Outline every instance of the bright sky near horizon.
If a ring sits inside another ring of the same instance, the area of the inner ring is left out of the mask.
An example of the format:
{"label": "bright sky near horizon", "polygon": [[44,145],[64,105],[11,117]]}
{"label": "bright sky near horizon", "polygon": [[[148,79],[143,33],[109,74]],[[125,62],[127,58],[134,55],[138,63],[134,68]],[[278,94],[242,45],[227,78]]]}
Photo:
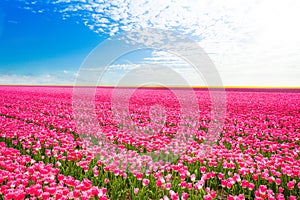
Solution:
{"label": "bright sky near horizon", "polygon": [[[214,62],[224,85],[229,86],[300,86],[300,28],[299,24],[300,14],[300,0],[250,0],[246,1],[234,0],[138,0],[114,0],[110,1],[96,0],[28,0],[1,0],[0,5],[0,84],[44,84],[55,85],[64,84],[73,85],[78,75],[78,71],[84,60],[95,47],[110,36],[127,31],[148,28],[155,28],[176,31],[189,37],[197,42]],[[141,52],[124,56],[114,62],[111,69],[103,78],[103,83],[109,85],[116,84],[119,79],[130,70],[143,63],[150,63],[169,66],[186,78],[191,85],[203,85],[203,80],[193,72],[193,68],[182,60],[170,54],[153,50]]]}

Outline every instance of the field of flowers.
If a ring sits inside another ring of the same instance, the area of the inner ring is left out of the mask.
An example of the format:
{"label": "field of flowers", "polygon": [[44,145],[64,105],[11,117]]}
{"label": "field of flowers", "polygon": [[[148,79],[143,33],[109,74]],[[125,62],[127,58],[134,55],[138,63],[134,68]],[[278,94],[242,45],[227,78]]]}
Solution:
{"label": "field of flowers", "polygon": [[[100,143],[95,137],[88,141],[85,134],[80,132],[75,122],[72,104],[73,88],[69,87],[23,87],[1,86],[0,91],[0,199],[148,199],[176,200],[181,199],[236,199],[240,200],[247,199],[283,199],[296,200],[300,198],[300,93],[296,91],[281,91],[281,92],[230,90],[226,92],[226,116],[220,135],[212,150],[201,154],[202,145],[208,131],[211,118],[210,112],[211,103],[208,91],[199,89],[195,91],[200,107],[196,114],[198,127],[196,131],[191,132],[193,140],[186,144],[187,151],[178,157],[163,164],[158,160],[151,160],[148,154],[159,151],[177,136],[180,122],[179,103],[170,91],[161,89],[140,89],[132,96],[129,107],[130,117],[118,121],[113,118],[111,104],[112,88],[98,88],[95,98],[95,108],[101,133],[106,139],[108,143]],[[165,110],[165,121],[159,120],[163,113],[156,109],[150,113],[151,105],[160,104]],[[173,146],[172,153],[180,152],[181,145]],[[185,118],[186,127],[196,122]],[[157,122],[151,121],[154,114],[159,118]],[[87,143],[97,144],[91,147]],[[134,128],[134,133],[130,132]]]}

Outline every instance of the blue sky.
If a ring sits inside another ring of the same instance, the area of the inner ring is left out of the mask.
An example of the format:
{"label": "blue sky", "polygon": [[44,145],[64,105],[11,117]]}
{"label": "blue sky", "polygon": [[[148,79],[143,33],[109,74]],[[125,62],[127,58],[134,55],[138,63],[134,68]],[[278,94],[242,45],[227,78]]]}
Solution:
{"label": "blue sky", "polygon": [[66,76],[76,73],[82,61],[85,57],[98,43],[102,41],[105,37],[92,31],[82,23],[78,23],[76,17],[72,20],[62,20],[61,14],[56,12],[51,12],[51,5],[47,4],[42,4],[34,8],[46,10],[42,13],[36,12],[32,12],[32,10],[24,9],[24,3],[16,1],[5,2],[1,1],[0,12],[1,19],[0,24],[2,30],[0,36],[0,74],[5,75],[31,76],[36,77],[44,75],[57,75],[62,74]]}
{"label": "blue sky", "polygon": [[[1,0],[0,5],[0,84],[48,84],[52,85],[63,84],[73,85],[79,69],[84,60],[92,50],[104,40],[119,33],[144,28],[157,28],[176,31],[193,39],[205,50],[214,63],[222,79],[224,85],[269,86],[300,86],[300,63],[300,31],[298,24],[300,5],[298,0],[277,1],[266,0],[241,2],[237,0],[222,1],[218,0],[168,0],[162,1],[156,0],[148,1],[120,0],[106,1],[94,0],[90,1],[84,0],[28,0]],[[121,57],[111,67],[115,69],[106,74],[104,82],[110,85],[115,84],[122,75],[142,62],[149,62],[171,66],[175,66],[175,70],[180,73],[193,85],[203,84],[203,80],[194,74],[193,68],[174,56],[163,52],[145,51]]]}

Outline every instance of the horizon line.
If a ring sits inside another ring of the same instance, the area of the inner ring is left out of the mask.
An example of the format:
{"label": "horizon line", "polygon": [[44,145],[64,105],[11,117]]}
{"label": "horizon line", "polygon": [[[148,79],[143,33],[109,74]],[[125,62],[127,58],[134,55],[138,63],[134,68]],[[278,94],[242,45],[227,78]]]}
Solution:
{"label": "horizon line", "polygon": [[[116,87],[125,88],[133,88],[137,87],[142,88],[168,88],[169,87],[160,86],[142,86],[140,87],[136,85],[121,86],[111,85],[103,85],[99,86],[91,85],[82,85],[62,84],[15,84],[0,84],[0,87],[6,86],[13,87],[97,87],[112,88]],[[205,88],[225,88],[223,89],[229,88],[227,89],[233,88],[237,89],[241,88],[249,89],[253,88],[254,89],[300,89],[300,86],[262,86],[256,85],[250,86],[240,85],[236,85],[212,86],[179,86],[173,85],[175,86],[169,86],[170,89],[171,88]]]}

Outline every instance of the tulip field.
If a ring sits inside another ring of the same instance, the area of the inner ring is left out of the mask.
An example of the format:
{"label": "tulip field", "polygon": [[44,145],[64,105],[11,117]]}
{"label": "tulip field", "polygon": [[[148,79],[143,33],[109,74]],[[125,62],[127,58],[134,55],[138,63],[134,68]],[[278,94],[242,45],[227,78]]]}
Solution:
{"label": "tulip field", "polygon": [[[208,133],[211,119],[211,104],[209,92],[204,89],[194,89],[200,110],[194,110],[197,121],[197,130],[190,133],[192,137],[186,145],[186,152],[179,154],[181,145],[171,147],[173,154],[179,153],[177,158],[163,163],[159,160],[152,159],[148,154],[160,151],[175,138],[180,130],[178,125],[183,119],[186,128],[196,122],[188,118],[181,119],[179,105],[175,95],[167,89],[140,88],[130,99],[129,107],[130,117],[117,120],[113,117],[111,110],[111,99],[113,88],[105,87],[98,87],[95,96],[95,109],[99,126],[106,143],[100,142],[96,138],[89,140],[75,122],[73,108],[73,87],[0,86],[0,199],[83,199],[114,199],[178,200],[219,199],[238,200],[250,199],[261,200],[300,200],[300,90],[274,90],[232,89],[226,90],[226,111],[223,123],[216,142],[212,144],[211,150],[203,153],[203,144]],[[161,120],[157,123],[151,121],[155,116],[160,117],[165,114],[165,121]],[[151,106],[158,104],[166,110],[163,114],[159,108],[151,110]]]}

